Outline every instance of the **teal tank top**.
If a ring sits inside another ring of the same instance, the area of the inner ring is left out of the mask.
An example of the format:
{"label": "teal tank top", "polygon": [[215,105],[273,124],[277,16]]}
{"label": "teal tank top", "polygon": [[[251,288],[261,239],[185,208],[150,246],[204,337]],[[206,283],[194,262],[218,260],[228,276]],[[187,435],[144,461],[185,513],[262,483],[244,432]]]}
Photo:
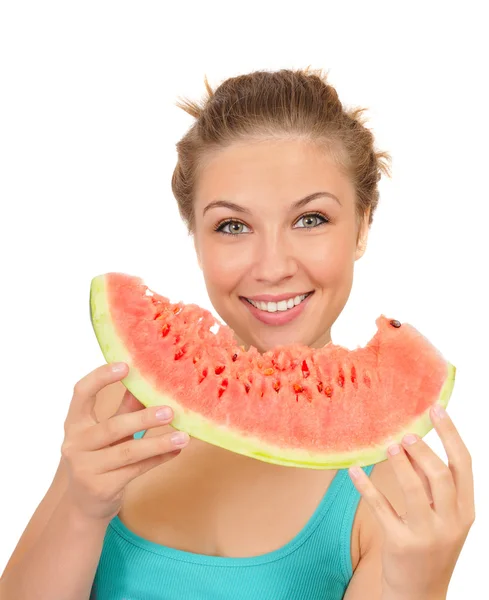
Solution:
{"label": "teal tank top", "polygon": [[[360,496],[350,480],[347,469],[342,469],[337,472],[320,503],[303,529],[288,543],[275,551],[248,558],[232,558],[203,555],[167,547],[150,541],[129,530],[117,516],[112,519],[106,531],[101,555],[89,600],[319,600],[342,600],[352,576],[351,551],[351,531]],[[373,465],[362,468],[370,476]]]}

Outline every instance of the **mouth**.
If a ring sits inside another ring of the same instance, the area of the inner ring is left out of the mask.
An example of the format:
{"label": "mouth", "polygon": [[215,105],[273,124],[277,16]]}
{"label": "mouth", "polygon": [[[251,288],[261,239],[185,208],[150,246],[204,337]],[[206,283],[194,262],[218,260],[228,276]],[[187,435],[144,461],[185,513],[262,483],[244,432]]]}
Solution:
{"label": "mouth", "polygon": [[303,311],[314,291],[307,293],[282,299],[278,302],[270,301],[252,300],[243,296],[239,298],[248,309],[252,316],[261,322],[267,325],[276,326],[286,325],[296,319]]}
{"label": "mouth", "polygon": [[243,297],[247,302],[259,310],[270,313],[281,312],[285,312],[292,309],[296,306],[300,305],[305,299],[313,293],[312,291],[307,293],[286,299],[276,302],[255,301],[245,297]]}

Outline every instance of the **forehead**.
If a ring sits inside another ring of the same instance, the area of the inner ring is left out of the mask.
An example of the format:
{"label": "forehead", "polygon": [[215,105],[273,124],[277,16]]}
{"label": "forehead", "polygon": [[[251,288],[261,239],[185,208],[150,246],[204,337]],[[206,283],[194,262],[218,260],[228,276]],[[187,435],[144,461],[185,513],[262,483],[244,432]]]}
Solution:
{"label": "forehead", "polygon": [[350,180],[338,167],[326,151],[309,141],[301,140],[260,140],[258,141],[240,142],[208,154],[202,162],[197,179],[195,193],[196,209],[204,207],[207,203],[217,200],[227,200],[248,205],[255,202],[261,202],[266,199],[268,204],[275,199],[278,202],[291,202],[316,191],[328,191],[345,200],[353,202],[354,189]]}

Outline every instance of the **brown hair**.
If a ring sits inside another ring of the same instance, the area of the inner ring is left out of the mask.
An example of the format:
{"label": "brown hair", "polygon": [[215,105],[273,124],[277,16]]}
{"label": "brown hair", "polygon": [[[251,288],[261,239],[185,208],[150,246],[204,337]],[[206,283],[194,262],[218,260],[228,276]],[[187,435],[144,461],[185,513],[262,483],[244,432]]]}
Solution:
{"label": "brown hair", "polygon": [[379,200],[378,182],[382,173],[390,176],[390,154],[375,150],[373,133],[364,126],[365,120],[361,117],[366,108],[345,109],[340,101],[335,88],[330,85],[321,70],[310,71],[309,67],[302,70],[257,71],[227,79],[213,91],[205,76],[204,80],[208,95],[200,104],[186,99],[176,102],[177,106],[197,119],[177,145],[178,161],[172,176],[172,189],[178,204],[180,213],[191,234],[194,226],[193,194],[199,170],[207,153],[230,145],[234,142],[256,139],[285,137],[309,139],[328,151],[340,169],[350,177],[356,191],[357,203],[357,218],[361,218],[370,209],[369,225]]}

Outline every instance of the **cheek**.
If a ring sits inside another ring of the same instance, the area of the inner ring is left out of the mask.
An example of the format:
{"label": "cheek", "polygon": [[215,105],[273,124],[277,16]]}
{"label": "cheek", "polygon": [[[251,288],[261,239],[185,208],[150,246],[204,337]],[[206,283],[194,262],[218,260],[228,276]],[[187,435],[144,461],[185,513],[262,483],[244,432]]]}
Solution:
{"label": "cheek", "polygon": [[319,287],[329,296],[343,298],[345,294],[349,294],[353,278],[353,265],[351,261],[339,260],[337,256],[329,256],[320,261],[316,260],[313,265],[310,265],[309,271],[312,281]]}
{"label": "cheek", "polygon": [[310,274],[317,282],[325,285],[338,284],[344,282],[346,286],[352,277],[354,262],[354,246],[350,241],[350,236],[340,236],[331,236],[326,243],[319,244],[314,250],[311,248],[308,253],[306,263]]}
{"label": "cheek", "polygon": [[239,249],[234,247],[234,244],[218,244],[208,240],[201,248],[201,260],[203,272],[208,288],[219,289],[224,290],[233,288],[237,283],[244,272],[249,268],[250,258],[245,248],[241,245]]}

